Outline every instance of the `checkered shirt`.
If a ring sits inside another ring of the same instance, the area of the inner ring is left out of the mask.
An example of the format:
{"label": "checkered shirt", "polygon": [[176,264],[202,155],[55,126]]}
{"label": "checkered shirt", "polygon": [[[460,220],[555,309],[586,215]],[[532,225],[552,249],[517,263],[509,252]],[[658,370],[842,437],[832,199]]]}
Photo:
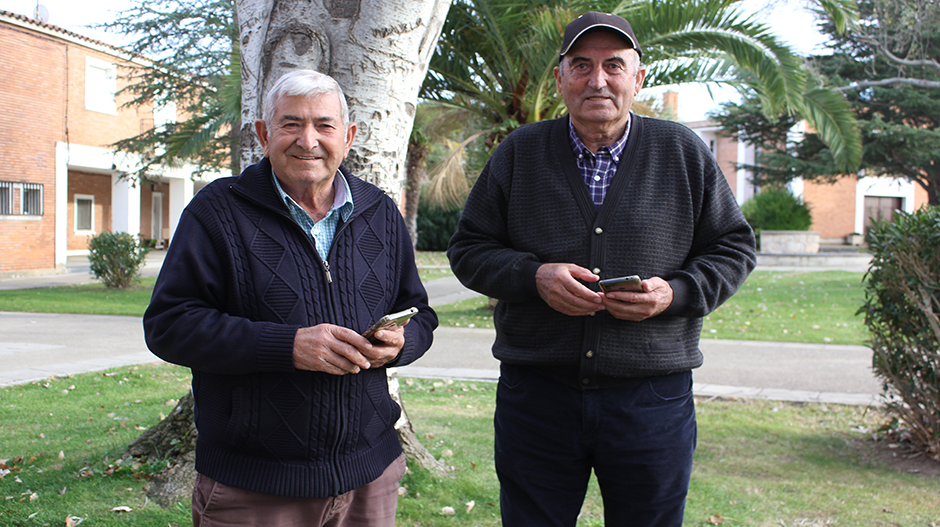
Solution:
{"label": "checkered shirt", "polygon": [[353,211],[353,203],[350,189],[346,180],[341,173],[337,172],[333,182],[335,193],[334,202],[330,210],[322,220],[315,222],[305,210],[283,190],[276,176],[273,177],[276,188],[296,221],[311,238],[314,242],[317,250],[323,261],[326,262],[339,220],[347,221]]}
{"label": "checkered shirt", "polygon": [[622,137],[615,144],[599,148],[596,155],[585,146],[578,136],[573,125],[569,119],[569,138],[577,160],[578,167],[583,177],[596,207],[600,208],[613,177],[617,170],[630,130],[632,120],[632,116],[628,121],[626,129]]}

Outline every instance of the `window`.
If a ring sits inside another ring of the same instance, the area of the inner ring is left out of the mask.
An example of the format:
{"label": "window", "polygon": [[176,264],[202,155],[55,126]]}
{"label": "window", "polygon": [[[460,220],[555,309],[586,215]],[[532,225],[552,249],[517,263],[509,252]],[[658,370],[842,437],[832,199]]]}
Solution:
{"label": "window", "polygon": [[22,205],[23,204],[22,212],[24,215],[41,216],[43,215],[42,191],[42,185],[33,183],[23,183]]}
{"label": "window", "polygon": [[0,182],[0,215],[8,215],[12,214],[12,209],[13,183],[9,182]]}
{"label": "window", "polygon": [[89,232],[94,231],[94,196],[76,194],[74,199],[75,205],[75,232]]}
{"label": "window", "polygon": [[115,95],[117,90],[116,80],[117,76],[115,65],[93,58],[87,57],[85,75],[85,109],[115,115],[117,115],[117,108]]}
{"label": "window", "polygon": [[43,184],[31,183],[0,181],[0,215],[13,216],[23,215],[26,216],[43,216]]}

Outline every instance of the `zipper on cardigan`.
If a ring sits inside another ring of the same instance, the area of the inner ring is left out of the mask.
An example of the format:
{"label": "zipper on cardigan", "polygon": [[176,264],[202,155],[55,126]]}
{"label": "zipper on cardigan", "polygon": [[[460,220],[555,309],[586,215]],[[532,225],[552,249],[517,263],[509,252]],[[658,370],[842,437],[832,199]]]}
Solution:
{"label": "zipper on cardigan", "polygon": [[328,284],[332,284],[332,280],[329,263],[325,260],[323,260],[323,265],[325,272],[325,276]]}

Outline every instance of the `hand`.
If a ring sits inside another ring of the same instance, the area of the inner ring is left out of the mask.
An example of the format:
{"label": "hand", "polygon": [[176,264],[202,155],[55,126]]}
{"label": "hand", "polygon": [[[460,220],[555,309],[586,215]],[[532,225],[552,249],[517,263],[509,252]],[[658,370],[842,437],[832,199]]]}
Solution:
{"label": "hand", "polygon": [[536,272],[536,284],[539,294],[548,305],[557,311],[570,316],[581,316],[590,315],[605,308],[602,295],[589,289],[577,281],[594,282],[599,280],[598,276],[584,268],[573,264],[556,263],[542,264]]}
{"label": "hand", "polygon": [[410,322],[410,320],[401,325],[397,325],[389,329],[384,329],[377,331],[374,335],[375,339],[380,342],[377,344],[373,343],[369,349],[362,352],[370,362],[370,367],[374,368],[382,366],[396,358],[400,353],[405,342],[404,331],[404,326]]}
{"label": "hand", "polygon": [[357,373],[362,369],[367,369],[371,367],[370,359],[366,356],[374,346],[364,337],[350,329],[329,324],[321,324],[316,326],[299,328],[295,336],[293,351],[294,365],[297,369],[323,372],[335,375],[344,375],[348,373]]}
{"label": "hand", "polygon": [[641,282],[644,292],[630,292],[622,291],[603,294],[605,307],[615,318],[632,321],[641,321],[658,315],[667,309],[673,301],[673,290],[666,281],[659,277],[653,277]]}

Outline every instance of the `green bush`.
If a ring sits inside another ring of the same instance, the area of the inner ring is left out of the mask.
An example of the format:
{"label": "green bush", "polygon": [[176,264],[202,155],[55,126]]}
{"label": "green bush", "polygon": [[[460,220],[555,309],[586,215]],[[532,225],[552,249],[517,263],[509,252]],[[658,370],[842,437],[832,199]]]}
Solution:
{"label": "green bush", "polygon": [[888,410],[909,428],[910,439],[930,457],[940,460],[940,207],[923,208],[915,214],[897,214],[893,222],[876,222],[869,232],[869,246],[873,256],[867,279],[864,307],[859,311],[865,314],[865,323],[872,335],[873,369],[883,381]]}
{"label": "green bush", "polygon": [[457,226],[462,209],[455,209],[447,210],[427,204],[419,204],[417,220],[418,238],[416,249],[423,251],[445,251],[452,235],[456,232]]}
{"label": "green bush", "polygon": [[786,188],[771,188],[760,192],[742,205],[742,210],[747,221],[756,232],[763,230],[788,230],[803,231],[808,230],[812,224],[812,219],[808,205]]}
{"label": "green bush", "polygon": [[150,249],[139,242],[137,238],[127,233],[119,233],[103,232],[93,236],[89,240],[89,259],[91,272],[109,288],[126,288],[139,279],[139,272]]}

